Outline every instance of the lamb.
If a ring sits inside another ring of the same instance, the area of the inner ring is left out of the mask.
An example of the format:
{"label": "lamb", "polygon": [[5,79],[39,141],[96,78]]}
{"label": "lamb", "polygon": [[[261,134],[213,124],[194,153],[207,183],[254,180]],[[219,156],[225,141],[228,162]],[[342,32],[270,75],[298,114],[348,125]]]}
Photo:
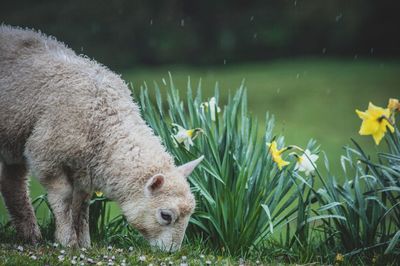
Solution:
{"label": "lamb", "polygon": [[121,78],[105,67],[94,61],[79,55],[55,39],[36,31],[0,25],[0,189],[11,218],[19,236],[25,240],[35,243],[42,239],[29,198],[27,183],[28,170],[34,174],[47,191],[48,199],[54,214],[56,223],[55,239],[65,246],[85,247],[90,246],[88,223],[88,203],[93,191],[101,191],[109,198],[118,202],[129,223],[139,231],[151,244],[164,250],[176,251],[180,248],[189,219],[195,207],[195,200],[186,179],[201,161],[202,157],[178,167],[159,139],[141,117],[139,108],[132,100],[130,90]]}

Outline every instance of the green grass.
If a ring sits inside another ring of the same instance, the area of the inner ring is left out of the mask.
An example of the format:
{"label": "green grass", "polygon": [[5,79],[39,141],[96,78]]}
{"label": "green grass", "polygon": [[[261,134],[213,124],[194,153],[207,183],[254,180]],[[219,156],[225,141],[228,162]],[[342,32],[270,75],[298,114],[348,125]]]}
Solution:
{"label": "green grass", "polygon": [[[221,98],[220,105],[226,103],[227,95],[237,89],[245,77],[248,90],[249,108],[263,124],[265,112],[270,111],[276,118],[275,135],[286,135],[286,143],[305,147],[308,140],[313,137],[327,153],[334,173],[338,174],[338,180],[342,181],[339,158],[343,154],[342,147],[350,142],[351,136],[364,147],[368,147],[365,152],[375,154],[376,150],[371,138],[358,136],[357,133],[361,122],[355,114],[354,109],[366,109],[368,101],[373,101],[376,105],[385,106],[389,97],[399,97],[398,93],[400,62],[382,62],[370,60],[338,60],[300,59],[294,61],[278,61],[266,64],[214,67],[205,69],[181,67],[177,66],[153,69],[134,69],[123,72],[123,77],[137,89],[146,80],[151,90],[153,79],[159,84],[163,94],[166,90],[168,81],[168,71],[172,72],[175,84],[185,95],[187,83],[187,76],[191,77],[192,87],[196,88],[198,79],[202,77],[202,88],[206,97],[213,95],[215,81],[219,81]],[[73,256],[79,256],[82,252],[86,258],[78,261],[88,263],[88,257],[107,266],[109,258],[114,255],[116,264],[120,264],[125,260],[127,264],[136,265],[159,264],[172,262],[175,266],[183,262],[182,256],[187,257],[188,264],[205,265],[207,260],[222,265],[239,264],[240,258],[244,258],[247,264],[252,265],[259,261],[265,264],[288,263],[292,262],[301,263],[333,263],[336,251],[322,250],[318,240],[312,239],[303,247],[301,243],[289,248],[275,239],[268,240],[238,256],[231,256],[226,249],[212,250],[205,248],[200,238],[185,244],[180,252],[173,254],[154,252],[142,241],[135,238],[116,241],[112,250],[105,249],[110,238],[100,239],[94,243],[94,248],[87,251],[65,249],[64,261],[58,261],[62,248],[52,246],[50,234],[46,234],[47,243],[39,246],[24,246],[24,251],[20,251],[14,239],[14,232],[7,227],[0,227],[0,262],[7,265],[69,265]],[[344,264],[359,264],[371,262],[372,258],[379,260],[380,253],[364,257],[353,257],[351,262],[346,259]],[[37,182],[32,182],[32,198],[43,192]],[[0,223],[4,223],[7,219],[4,208],[0,205]],[[43,207],[38,214],[40,223],[45,219],[46,211]],[[115,205],[110,208],[113,216],[119,213]],[[396,260],[382,256],[382,261],[391,262]],[[146,262],[140,262],[139,257],[145,255]],[[135,250],[129,251],[129,245],[133,245]],[[31,255],[37,256],[35,261]]]}
{"label": "green grass", "polygon": [[[135,68],[123,71],[123,78],[137,88],[146,81],[150,86],[154,80],[159,84],[162,90],[166,88],[163,81],[168,82],[168,70],[172,73],[176,86],[186,92],[187,79],[189,75],[194,85],[201,77],[203,90],[206,95],[212,95],[216,81],[220,89],[222,100],[226,99],[227,95],[239,87],[244,78],[248,91],[249,109],[263,122],[266,111],[275,115],[276,119],[275,133],[286,136],[286,143],[305,146],[310,138],[314,138],[328,154],[334,172],[339,173],[340,166],[339,159],[343,147],[352,137],[369,150],[375,149],[371,137],[362,137],[357,134],[361,122],[353,111],[357,108],[363,110],[367,108],[367,103],[371,101],[378,105],[385,106],[389,97],[399,97],[400,77],[400,62],[384,60],[355,60],[304,58],[292,60],[283,60],[266,63],[235,65],[227,65],[216,67],[203,67],[199,68],[182,66],[169,66],[153,68]],[[31,192],[32,199],[44,192],[37,182],[33,180]],[[0,222],[8,219],[2,201],[0,201]],[[45,211],[39,210],[39,216],[45,215]],[[119,213],[113,211],[113,216]]]}
{"label": "green grass", "polygon": [[276,133],[286,136],[286,143],[305,146],[310,138],[314,138],[328,154],[334,169],[339,169],[339,159],[343,146],[349,142],[350,138],[354,138],[364,146],[373,147],[372,138],[358,136],[358,132],[361,122],[354,112],[356,108],[363,110],[367,108],[368,102],[371,101],[377,105],[386,106],[389,97],[398,97],[400,88],[400,62],[376,60],[355,60],[321,59],[307,59],[285,60],[261,64],[227,65],[220,67],[194,68],[181,66],[170,66],[159,68],[135,69],[123,72],[123,78],[133,84],[136,89],[145,81],[152,87],[152,81],[156,81],[160,86],[162,91],[167,87],[162,80],[168,81],[168,71],[171,72],[176,86],[186,92],[187,77],[190,76],[194,87],[201,77],[203,93],[208,96],[212,95],[216,81],[220,89],[222,100],[226,99],[228,94],[236,90],[240,85],[243,78],[248,91],[248,107],[263,123],[266,111],[276,116]]}
{"label": "green grass", "polygon": [[[361,122],[353,111],[357,108],[365,110],[369,101],[381,106],[385,106],[389,97],[399,97],[400,74],[400,62],[384,60],[352,60],[305,58],[301,59],[276,61],[262,64],[228,65],[216,67],[205,67],[199,68],[179,66],[169,66],[154,68],[138,68],[122,71],[124,79],[138,89],[145,80],[151,87],[153,80],[159,84],[162,92],[166,90],[168,79],[168,70],[172,73],[176,86],[186,93],[187,77],[190,76],[194,88],[201,77],[203,91],[206,96],[211,96],[217,81],[221,94],[222,104],[226,99],[228,94],[235,91],[240,85],[243,78],[248,89],[248,102],[249,108],[259,119],[262,124],[267,111],[275,115],[276,121],[275,133],[285,135],[287,144],[296,144],[304,147],[310,138],[314,138],[328,154],[332,166],[333,172],[339,174],[339,159],[343,146],[348,143],[351,137],[355,138],[363,147],[367,147],[366,152],[376,150],[371,137],[359,137],[357,133]],[[35,180],[31,185],[31,193],[33,198],[44,192]],[[2,200],[0,203],[0,223],[8,220]],[[38,214],[39,220],[43,219],[47,212],[43,207]],[[118,208],[112,207],[112,216],[118,215]]]}
{"label": "green grass", "polygon": [[[202,240],[199,239],[192,243],[185,242],[181,250],[175,253],[167,253],[153,250],[141,238],[131,245],[127,245],[127,242],[123,240],[117,243],[110,244],[104,243],[94,243],[91,248],[87,249],[69,248],[60,246],[50,241],[50,236],[44,235],[46,240],[39,245],[28,245],[15,241],[15,230],[5,227],[0,228],[0,265],[30,265],[34,266],[38,265],[74,265],[70,262],[75,260],[77,265],[125,265],[144,265],[179,265],[184,266],[186,262],[189,265],[298,265],[298,263],[308,263],[310,265],[326,265],[326,259],[315,253],[317,242],[313,244],[306,250],[289,250],[282,246],[276,242],[267,242],[259,249],[254,249],[245,254],[234,256],[223,250],[212,250],[202,245]],[[362,256],[349,259],[345,258],[343,262],[336,265],[369,265]],[[329,259],[330,265],[334,262],[336,258],[332,257]],[[385,259],[384,262],[389,262],[387,265],[395,265],[389,260]],[[110,260],[115,264],[109,264]],[[379,262],[379,256],[376,257]],[[377,265],[386,265],[377,263]],[[91,259],[95,263],[91,263]]]}

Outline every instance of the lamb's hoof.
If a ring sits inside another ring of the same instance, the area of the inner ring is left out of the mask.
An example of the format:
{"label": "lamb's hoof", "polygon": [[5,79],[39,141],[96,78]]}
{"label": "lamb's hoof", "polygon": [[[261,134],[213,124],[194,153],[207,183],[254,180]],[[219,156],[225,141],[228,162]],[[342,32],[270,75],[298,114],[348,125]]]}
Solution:
{"label": "lamb's hoof", "polygon": [[34,226],[29,228],[25,228],[18,230],[17,228],[17,238],[27,243],[35,245],[40,243],[42,240],[42,236],[40,231],[38,227]]}
{"label": "lamb's hoof", "polygon": [[68,238],[61,239],[58,237],[56,237],[57,242],[61,244],[62,246],[74,249],[79,248],[79,244],[75,234],[74,236],[74,234]]}
{"label": "lamb's hoof", "polygon": [[36,233],[36,231],[29,234],[17,234],[17,238],[22,240],[23,242],[28,243],[34,245],[39,244],[42,240],[42,235],[39,230]]}

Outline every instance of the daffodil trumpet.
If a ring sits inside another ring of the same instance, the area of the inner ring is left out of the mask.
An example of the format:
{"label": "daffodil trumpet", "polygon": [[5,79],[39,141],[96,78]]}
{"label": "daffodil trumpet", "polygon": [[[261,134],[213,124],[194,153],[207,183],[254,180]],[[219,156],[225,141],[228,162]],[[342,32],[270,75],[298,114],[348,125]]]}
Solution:
{"label": "daffodil trumpet", "polygon": [[266,143],[266,144],[268,148],[268,153],[269,151],[271,155],[273,160],[277,165],[279,170],[282,170],[284,166],[290,165],[289,164],[289,162],[283,160],[282,156],[280,155],[286,151],[292,149],[292,147],[288,146],[289,147],[285,147],[279,150],[277,147],[277,145],[276,141],[271,142],[273,143]]}

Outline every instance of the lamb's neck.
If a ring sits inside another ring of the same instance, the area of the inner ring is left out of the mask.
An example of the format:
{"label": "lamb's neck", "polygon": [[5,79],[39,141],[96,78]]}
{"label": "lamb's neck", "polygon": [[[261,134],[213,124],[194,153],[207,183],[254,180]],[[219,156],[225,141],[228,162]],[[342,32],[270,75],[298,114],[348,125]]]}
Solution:
{"label": "lamb's neck", "polygon": [[113,137],[108,137],[104,142],[103,149],[99,155],[97,161],[97,182],[96,186],[108,197],[121,203],[129,199],[135,198],[137,193],[143,193],[145,184],[153,175],[170,171],[175,166],[171,155],[167,153],[159,138],[155,136],[150,128],[144,124],[137,124],[128,132],[123,132],[113,131]]}

